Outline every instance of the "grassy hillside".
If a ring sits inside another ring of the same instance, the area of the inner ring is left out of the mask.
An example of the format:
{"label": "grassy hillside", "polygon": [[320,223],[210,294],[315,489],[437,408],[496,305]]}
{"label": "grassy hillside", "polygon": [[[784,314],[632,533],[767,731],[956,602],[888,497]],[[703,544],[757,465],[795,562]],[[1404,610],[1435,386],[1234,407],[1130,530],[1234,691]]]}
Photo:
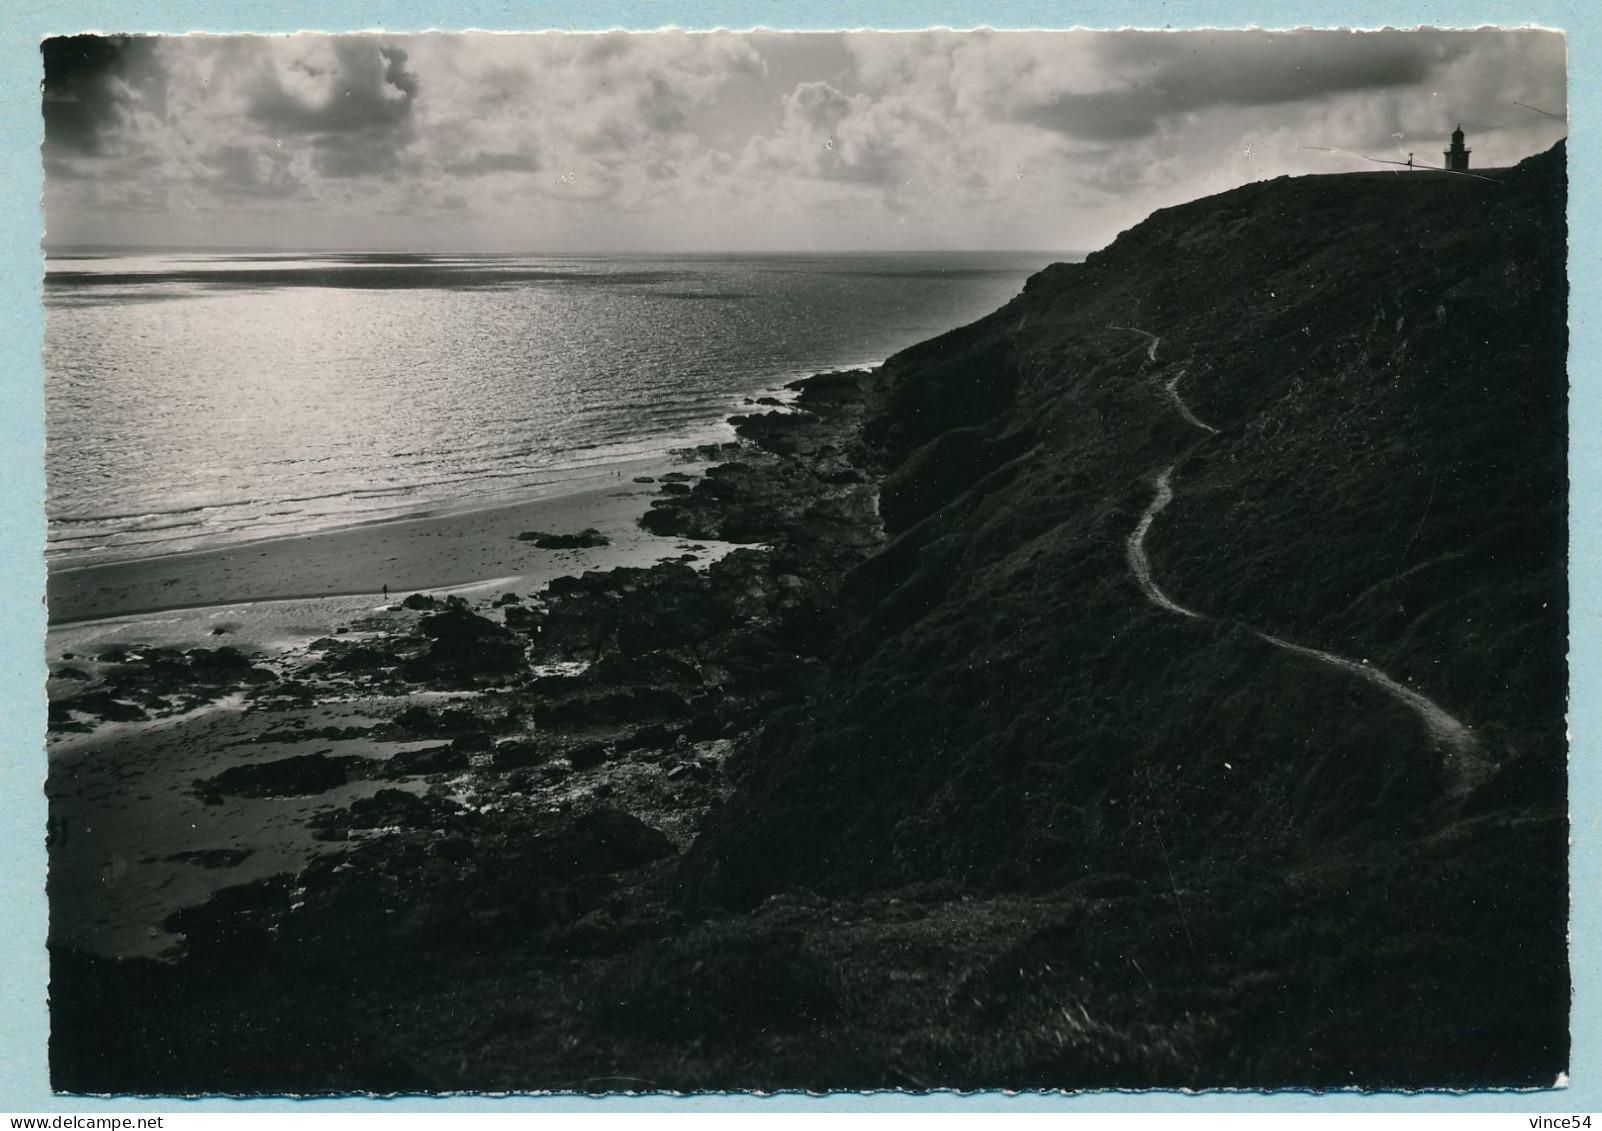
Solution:
{"label": "grassy hillside", "polygon": [[[1302,1077],[1325,1079],[1336,1062],[1472,1079],[1459,1059],[1548,1080],[1564,1062],[1566,484],[1565,177],[1562,147],[1484,179],[1433,174],[1325,176],[1265,182],[1157,213],[1082,264],[1051,267],[994,316],[894,357],[867,432],[889,464],[881,504],[891,542],[849,579],[861,620],[809,703],[774,717],[740,762],[741,788],[685,864],[685,886],[696,898],[738,909],[788,889],[854,899],[901,885],[938,883],[976,895],[1086,891],[1171,901],[1197,978],[1298,980],[1296,1018],[1278,1013],[1279,1038],[1325,1045]],[[1264,640],[1262,633],[1378,669],[1459,719],[1473,738],[1458,749],[1432,736],[1415,710],[1371,681]],[[1175,496],[1145,540],[1154,578],[1194,619],[1153,605],[1132,577],[1127,544],[1167,467]],[[1383,1022],[1400,994],[1415,1002],[1408,1021]],[[1309,997],[1348,1017],[1316,1022]]]}

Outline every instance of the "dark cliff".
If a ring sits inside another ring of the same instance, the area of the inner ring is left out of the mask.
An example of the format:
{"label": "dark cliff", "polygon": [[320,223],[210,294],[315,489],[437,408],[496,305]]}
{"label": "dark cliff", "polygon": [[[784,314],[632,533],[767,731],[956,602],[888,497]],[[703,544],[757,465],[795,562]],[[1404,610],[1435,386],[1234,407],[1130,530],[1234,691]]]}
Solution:
{"label": "dark cliff", "polygon": [[[973,893],[1091,890],[1187,892],[1195,919],[1211,904],[1257,900],[1287,916],[1359,916],[1377,931],[1341,945],[1369,992],[1422,979],[1413,958],[1385,966],[1385,931],[1418,931],[1442,961],[1430,978],[1480,978],[1506,960],[1544,964],[1522,987],[1546,1013],[1545,1062],[1560,1065],[1567,982],[1563,972],[1566,587],[1566,174],[1562,147],[1485,177],[1376,174],[1277,179],[1157,213],[1081,264],[1049,267],[995,315],[891,358],[865,434],[889,467],[880,501],[891,541],[847,581],[860,620],[808,703],[775,716],[743,755],[741,788],[685,864],[685,888],[699,899],[745,908],[786,889],[850,898],[903,885],[935,884]],[[1129,544],[1168,468],[1174,497],[1143,540],[1154,583],[1191,617],[1158,606],[1135,578]],[[1311,891],[1299,877],[1334,867],[1345,895]],[[1462,731],[1431,725],[1424,702]],[[1518,935],[1501,951],[1481,933]]]}

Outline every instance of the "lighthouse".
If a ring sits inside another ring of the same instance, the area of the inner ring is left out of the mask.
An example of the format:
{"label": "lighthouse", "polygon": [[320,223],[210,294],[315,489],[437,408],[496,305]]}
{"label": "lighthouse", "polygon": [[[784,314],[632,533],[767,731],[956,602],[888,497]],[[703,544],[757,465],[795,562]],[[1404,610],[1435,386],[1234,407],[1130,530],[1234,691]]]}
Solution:
{"label": "lighthouse", "polygon": [[1460,124],[1451,135],[1451,147],[1443,152],[1445,159],[1445,169],[1457,172],[1467,172],[1469,168],[1469,156],[1472,151],[1464,147],[1464,133]]}

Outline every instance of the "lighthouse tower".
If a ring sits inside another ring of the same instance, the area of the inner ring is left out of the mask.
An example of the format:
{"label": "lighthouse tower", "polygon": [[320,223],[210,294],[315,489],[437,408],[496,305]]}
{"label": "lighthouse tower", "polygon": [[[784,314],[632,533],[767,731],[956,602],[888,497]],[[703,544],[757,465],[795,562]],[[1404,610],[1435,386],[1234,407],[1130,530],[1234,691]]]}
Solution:
{"label": "lighthouse tower", "polygon": [[1472,151],[1464,147],[1464,133],[1460,124],[1451,135],[1451,147],[1443,152],[1445,159],[1445,168],[1450,171],[1461,172],[1467,172],[1469,168],[1469,156]]}

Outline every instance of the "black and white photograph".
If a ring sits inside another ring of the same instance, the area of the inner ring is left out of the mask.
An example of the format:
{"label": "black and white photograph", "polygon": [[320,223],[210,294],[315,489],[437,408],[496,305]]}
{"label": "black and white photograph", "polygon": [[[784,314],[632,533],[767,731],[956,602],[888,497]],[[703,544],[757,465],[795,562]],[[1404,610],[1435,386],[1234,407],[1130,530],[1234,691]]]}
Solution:
{"label": "black and white photograph", "polygon": [[48,711],[49,1086],[59,1095],[250,1096],[1157,1089],[1551,1089],[1570,1073],[1568,50],[1559,29],[1291,30],[62,34],[41,41]]}

